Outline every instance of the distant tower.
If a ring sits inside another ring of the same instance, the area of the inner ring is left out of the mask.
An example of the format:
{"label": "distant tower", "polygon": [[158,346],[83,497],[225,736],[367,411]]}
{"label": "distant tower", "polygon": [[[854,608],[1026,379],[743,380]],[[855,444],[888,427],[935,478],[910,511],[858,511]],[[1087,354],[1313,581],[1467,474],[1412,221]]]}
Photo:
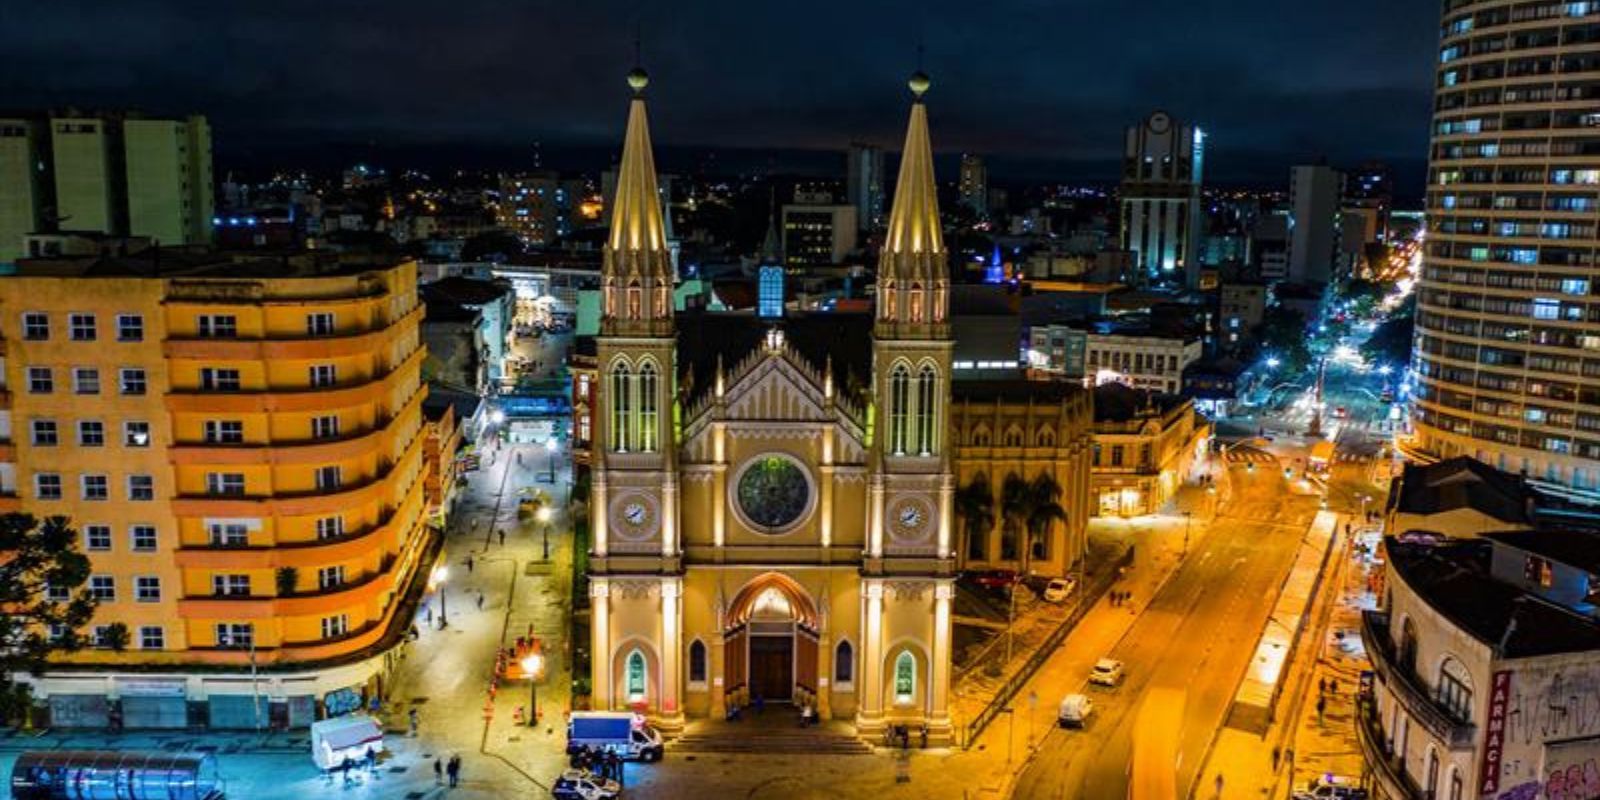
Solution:
{"label": "distant tower", "polygon": [[988,212],[988,183],[986,166],[981,156],[973,154],[962,154],[959,182],[960,203],[979,216],[986,216]]}
{"label": "distant tower", "polygon": [[1200,262],[1199,243],[1203,225],[1202,186],[1204,134],[1198,127],[1181,124],[1165,112],[1157,111],[1141,123],[1126,129],[1124,170],[1121,188],[1121,228],[1123,249],[1132,252],[1140,280],[1181,281],[1192,288],[1198,285]]}
{"label": "distant tower", "polygon": [[758,297],[757,308],[758,316],[769,319],[780,319],[784,314],[785,277],[778,226],[777,211],[774,193],[769,217],[769,225],[762,249],[758,269]]}
{"label": "distant tower", "polygon": [[884,192],[883,187],[884,155],[880,148],[863,144],[852,144],[847,154],[847,188],[848,202],[856,208],[858,224],[861,230],[869,231],[878,229],[883,223]]}

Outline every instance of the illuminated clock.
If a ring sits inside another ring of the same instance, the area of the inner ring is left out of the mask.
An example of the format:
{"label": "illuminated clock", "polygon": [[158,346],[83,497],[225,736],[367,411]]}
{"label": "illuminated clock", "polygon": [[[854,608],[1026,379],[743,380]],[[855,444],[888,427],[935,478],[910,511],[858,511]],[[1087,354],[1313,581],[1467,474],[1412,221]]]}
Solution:
{"label": "illuminated clock", "polygon": [[929,528],[929,521],[933,515],[931,506],[923,498],[912,497],[895,501],[889,510],[889,519],[892,535],[899,539],[914,540],[923,538]]}
{"label": "illuminated clock", "polygon": [[647,495],[633,492],[615,498],[611,505],[612,521],[610,527],[618,536],[628,539],[642,539],[654,534],[658,526],[659,518],[655,499]]}

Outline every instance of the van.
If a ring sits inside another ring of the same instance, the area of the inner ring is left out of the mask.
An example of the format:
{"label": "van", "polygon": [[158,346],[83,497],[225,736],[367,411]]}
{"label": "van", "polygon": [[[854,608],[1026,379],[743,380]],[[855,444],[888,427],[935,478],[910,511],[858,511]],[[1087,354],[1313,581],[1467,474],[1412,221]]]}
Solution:
{"label": "van", "polygon": [[1073,693],[1065,696],[1061,702],[1058,713],[1058,724],[1064,728],[1084,728],[1094,710],[1092,699],[1083,693]]}
{"label": "van", "polygon": [[617,752],[622,758],[649,762],[661,760],[665,746],[660,733],[646,723],[642,716],[629,712],[577,711],[569,717],[567,752],[569,756],[575,756],[585,747],[600,751]]}

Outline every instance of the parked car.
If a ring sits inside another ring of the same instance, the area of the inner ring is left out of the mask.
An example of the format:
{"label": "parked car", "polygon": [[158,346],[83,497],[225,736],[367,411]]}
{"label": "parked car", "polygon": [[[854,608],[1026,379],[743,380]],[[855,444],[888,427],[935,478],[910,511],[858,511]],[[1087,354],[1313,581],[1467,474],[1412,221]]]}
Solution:
{"label": "parked car", "polygon": [[1368,793],[1365,789],[1359,787],[1354,779],[1341,776],[1326,776],[1321,779],[1314,779],[1304,791],[1296,792],[1293,796],[1294,800],[1366,800]]}
{"label": "parked car", "polygon": [[561,800],[608,800],[619,797],[621,793],[621,787],[616,781],[600,778],[585,770],[570,769],[563,772],[557,779],[551,789],[552,796]]}
{"label": "parked car", "polygon": [[972,577],[972,581],[976,584],[985,588],[998,589],[1014,585],[1018,580],[1018,575],[1014,570],[997,569],[976,573]]}
{"label": "parked car", "polygon": [[1125,666],[1122,661],[1107,658],[1097,661],[1091,670],[1088,681],[1092,684],[1109,687],[1117,687],[1125,678]]}
{"label": "parked car", "polygon": [[1076,579],[1069,577],[1051,579],[1043,591],[1043,599],[1048,602],[1055,603],[1063,602],[1072,594],[1076,587]]}
{"label": "parked car", "polygon": [[1058,724],[1064,728],[1081,728],[1085,727],[1094,710],[1092,699],[1083,693],[1073,693],[1066,696],[1061,702],[1058,713]]}

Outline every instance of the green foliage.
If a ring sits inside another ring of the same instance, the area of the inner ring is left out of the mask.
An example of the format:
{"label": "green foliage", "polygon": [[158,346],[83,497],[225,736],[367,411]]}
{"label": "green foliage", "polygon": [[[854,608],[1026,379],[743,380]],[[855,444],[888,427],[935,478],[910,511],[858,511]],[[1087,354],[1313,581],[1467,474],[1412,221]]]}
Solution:
{"label": "green foliage", "polygon": [[1263,352],[1281,361],[1277,373],[1284,379],[1291,379],[1306,371],[1311,365],[1307,319],[1302,312],[1285,306],[1277,305],[1268,308],[1264,314],[1259,337]]}
{"label": "green foliage", "polygon": [[102,634],[102,639],[98,644],[119,653],[125,651],[129,646],[131,639],[130,631],[124,623],[117,622],[107,625]]}
{"label": "green foliage", "polygon": [[1002,486],[1002,514],[1012,532],[1021,531],[1027,534],[1021,552],[1022,574],[1028,574],[1033,554],[1034,544],[1045,536],[1056,521],[1065,522],[1068,518],[1065,508],[1059,503],[1063,490],[1052,474],[1042,473],[1027,481],[1013,474],[1008,475]]}
{"label": "green foliage", "polygon": [[278,596],[290,596],[296,593],[298,582],[298,570],[294,567],[286,566],[278,569],[275,575],[277,592]]}
{"label": "green foliage", "polygon": [[961,551],[964,558],[968,552],[968,544],[973,536],[990,530],[994,524],[994,494],[986,476],[980,473],[971,482],[957,490],[954,499],[954,510],[963,521],[963,541]]}
{"label": "green foliage", "polygon": [[1361,348],[1362,355],[1373,363],[1402,367],[1410,362],[1414,335],[1414,322],[1416,300],[1414,293],[1386,320],[1378,325]]}
{"label": "green foliage", "polygon": [[[54,516],[40,520],[28,514],[13,513],[0,516],[0,607],[7,612],[0,615],[0,715],[0,719],[11,719],[27,705],[26,691],[14,681],[15,674],[41,671],[51,653],[76,650],[83,645],[80,629],[92,618],[96,603],[85,588],[90,572],[89,558],[77,550],[78,536],[66,517]],[[50,600],[47,587],[67,594],[64,600]],[[48,634],[53,625],[66,631],[54,639]]]}

